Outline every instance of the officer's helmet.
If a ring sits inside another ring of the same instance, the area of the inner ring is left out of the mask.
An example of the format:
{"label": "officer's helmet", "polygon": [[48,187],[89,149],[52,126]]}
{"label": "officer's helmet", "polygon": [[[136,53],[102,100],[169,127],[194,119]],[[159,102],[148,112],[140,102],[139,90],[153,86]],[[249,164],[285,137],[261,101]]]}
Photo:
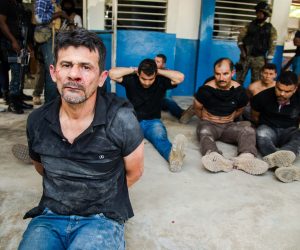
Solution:
{"label": "officer's helmet", "polygon": [[270,17],[272,13],[272,9],[268,3],[264,1],[259,2],[255,7],[256,12],[257,11],[261,11],[266,14],[266,16]]}

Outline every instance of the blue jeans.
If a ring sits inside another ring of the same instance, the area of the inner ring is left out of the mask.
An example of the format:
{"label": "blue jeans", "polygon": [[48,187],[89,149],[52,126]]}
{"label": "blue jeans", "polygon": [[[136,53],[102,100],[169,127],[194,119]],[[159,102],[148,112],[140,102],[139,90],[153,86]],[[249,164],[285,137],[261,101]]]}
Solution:
{"label": "blue jeans", "polygon": [[[9,68],[11,71],[11,80],[9,84],[9,91],[10,95],[18,96],[20,93],[22,87],[21,84],[21,66],[18,62],[10,63],[4,61],[8,59],[7,57],[17,57],[17,53],[13,50],[10,42],[5,39],[0,39],[0,49],[3,50],[3,59],[4,63],[2,65],[2,72],[5,74],[1,77],[3,81],[7,81],[7,76]],[[1,87],[5,87],[5,85]]]}
{"label": "blue jeans", "polygon": [[110,250],[125,249],[124,230],[124,224],[120,224],[117,222],[108,218],[101,214],[94,215],[86,217],[72,215],[70,216],[57,215],[46,208],[43,213],[43,214],[32,219],[23,235],[23,238],[19,246],[18,250],[62,250],[66,249],[73,250],[78,249],[93,250],[106,249]]}
{"label": "blue jeans", "polygon": [[169,111],[172,115],[178,119],[180,119],[181,116],[184,110],[171,98],[167,97],[164,97],[162,100],[162,110],[167,111]]}
{"label": "blue jeans", "polygon": [[256,134],[257,146],[262,155],[262,156],[266,156],[279,150],[287,150],[291,151],[295,153],[295,155],[299,155],[300,151],[300,129],[295,127],[285,128],[272,128],[266,125],[260,125],[256,130]]}
{"label": "blue jeans", "polygon": [[51,37],[48,41],[39,45],[40,46],[40,50],[42,55],[45,67],[45,87],[44,89],[45,103],[47,103],[51,101],[57,97],[58,95],[58,93],[56,83],[53,82],[51,77],[50,74],[49,68],[52,63],[53,65],[53,61],[52,44],[52,39]]}
{"label": "blue jeans", "polygon": [[169,161],[169,156],[171,151],[172,145],[168,139],[167,132],[167,131],[164,125],[161,121],[160,119],[153,119],[151,120],[144,120],[140,121],[140,125],[142,129],[144,134],[144,138],[145,138],[150,142],[153,144],[153,145],[162,156],[168,161]]}

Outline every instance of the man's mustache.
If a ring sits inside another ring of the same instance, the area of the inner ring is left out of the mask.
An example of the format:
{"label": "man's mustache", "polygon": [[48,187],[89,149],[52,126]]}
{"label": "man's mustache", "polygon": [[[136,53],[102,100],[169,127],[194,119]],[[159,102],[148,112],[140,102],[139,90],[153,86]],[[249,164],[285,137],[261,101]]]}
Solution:
{"label": "man's mustache", "polygon": [[70,88],[68,87],[72,88],[75,88],[81,90],[85,91],[83,90],[85,90],[84,86],[75,82],[68,82],[64,84],[63,84],[62,88],[64,89],[65,88]]}

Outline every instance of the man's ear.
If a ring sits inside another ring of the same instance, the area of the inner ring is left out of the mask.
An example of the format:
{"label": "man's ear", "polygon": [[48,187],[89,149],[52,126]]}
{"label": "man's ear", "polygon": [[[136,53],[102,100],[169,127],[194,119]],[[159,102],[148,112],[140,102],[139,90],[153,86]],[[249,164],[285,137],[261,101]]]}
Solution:
{"label": "man's ear", "polygon": [[56,72],[55,67],[55,66],[51,64],[49,68],[50,74],[53,81],[54,82],[56,82],[57,78],[56,80],[55,70]]}
{"label": "man's ear", "polygon": [[108,71],[106,70],[102,72],[99,77],[99,81],[98,86],[101,87],[103,86],[108,75]]}

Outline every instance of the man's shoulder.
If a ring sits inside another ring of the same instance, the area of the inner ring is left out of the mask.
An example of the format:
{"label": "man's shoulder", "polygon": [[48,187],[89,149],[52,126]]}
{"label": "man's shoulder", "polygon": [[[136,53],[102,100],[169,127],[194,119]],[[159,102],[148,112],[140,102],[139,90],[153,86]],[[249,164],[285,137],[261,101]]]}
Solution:
{"label": "man's shoulder", "polygon": [[27,121],[28,126],[35,125],[39,124],[41,120],[43,120],[48,113],[48,112],[54,104],[56,99],[48,103],[43,105],[40,107],[33,110],[29,115]]}

